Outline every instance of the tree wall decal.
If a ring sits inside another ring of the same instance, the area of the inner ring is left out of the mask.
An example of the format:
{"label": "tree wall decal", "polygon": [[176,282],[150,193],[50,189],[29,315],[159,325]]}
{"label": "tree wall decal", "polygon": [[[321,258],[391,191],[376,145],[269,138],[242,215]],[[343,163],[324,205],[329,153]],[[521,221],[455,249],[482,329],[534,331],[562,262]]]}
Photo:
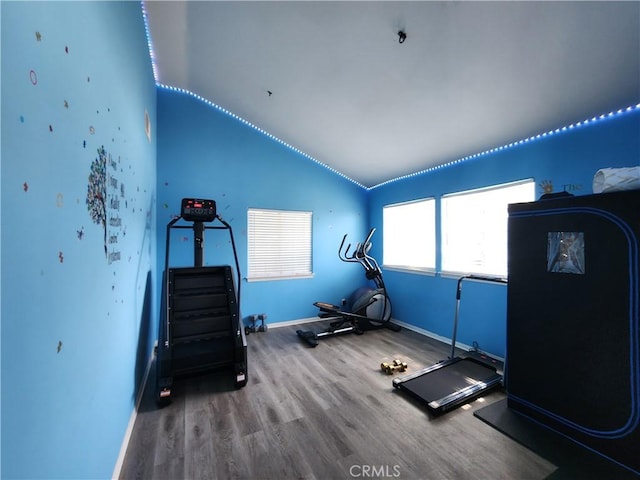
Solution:
{"label": "tree wall decal", "polygon": [[107,256],[107,226],[106,219],[107,213],[106,209],[107,187],[107,176],[106,172],[107,166],[107,154],[103,146],[97,149],[98,157],[92,162],[90,172],[88,179],[88,188],[86,202],[89,213],[94,223],[102,225],[104,232],[104,246],[105,256]]}

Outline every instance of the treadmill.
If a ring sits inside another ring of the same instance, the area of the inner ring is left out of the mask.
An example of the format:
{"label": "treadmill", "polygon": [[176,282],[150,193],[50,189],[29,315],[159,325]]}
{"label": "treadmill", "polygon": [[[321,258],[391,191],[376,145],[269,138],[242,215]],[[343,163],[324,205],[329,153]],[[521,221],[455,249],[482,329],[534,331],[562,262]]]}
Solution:
{"label": "treadmill", "polygon": [[456,339],[462,287],[462,281],[469,280],[507,284],[506,279],[473,275],[467,275],[458,279],[457,287],[455,316],[450,357],[422,370],[394,379],[393,386],[397,389],[404,391],[425,404],[430,412],[435,415],[440,415],[458,407],[476,398],[489,391],[502,385],[502,375],[498,370],[498,362],[484,355],[480,355],[464,357],[455,356]]}

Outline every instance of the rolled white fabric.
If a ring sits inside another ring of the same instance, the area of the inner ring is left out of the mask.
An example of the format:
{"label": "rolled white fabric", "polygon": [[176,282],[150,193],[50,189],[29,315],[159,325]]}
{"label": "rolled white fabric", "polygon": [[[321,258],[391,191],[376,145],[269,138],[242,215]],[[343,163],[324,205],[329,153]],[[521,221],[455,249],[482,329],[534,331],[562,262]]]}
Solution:
{"label": "rolled white fabric", "polygon": [[606,168],[598,170],[595,175],[593,181],[593,193],[599,193],[626,190],[640,189],[640,165],[634,167],[612,168]]}

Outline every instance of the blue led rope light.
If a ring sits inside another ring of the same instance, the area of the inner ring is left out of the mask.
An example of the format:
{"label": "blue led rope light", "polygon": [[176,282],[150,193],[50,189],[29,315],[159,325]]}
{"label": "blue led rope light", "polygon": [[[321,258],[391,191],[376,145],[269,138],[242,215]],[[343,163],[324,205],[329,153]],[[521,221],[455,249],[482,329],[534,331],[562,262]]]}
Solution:
{"label": "blue led rope light", "polygon": [[428,173],[454,165],[483,156],[501,151],[537,140],[568,131],[577,128],[637,110],[640,110],[640,103],[614,111],[563,127],[517,141],[498,147],[493,148],[482,152],[470,155],[465,157],[426,169],[389,180],[368,188],[370,190],[401,180]]}
{"label": "blue led rope light", "polygon": [[321,162],[297,148],[273,135],[239,116],[201,96],[187,90],[181,88],[164,85],[165,84],[156,83],[157,87],[180,93],[189,95],[197,99],[240,122],[252,128],[258,132],[277,142],[298,154],[312,161],[349,181],[366,190],[369,189],[368,188],[333,168]]}
{"label": "blue led rope light", "polygon": [[557,134],[614,117],[640,109],[640,103],[572,124],[552,130],[501,146],[470,155],[439,165],[388,180],[370,187],[365,186],[326,164],[303,152],[297,148],[269,133],[257,126],[222,107],[192,92],[181,88],[168,86],[159,82],[157,69],[148,22],[148,17],[143,0],[141,4],[152,68],[157,87],[189,95],[226,114],[308,159],[362,188],[369,191],[385,185],[409,178],[421,175],[459,164],[463,162],[515,147]]}
{"label": "blue led rope light", "polygon": [[147,41],[154,79],[157,85],[159,76],[158,74],[157,67],[155,59],[156,59],[153,48],[152,43],[151,35],[149,27],[148,16],[144,1],[141,2],[141,6],[144,23],[145,30]]}
{"label": "blue led rope light", "polygon": [[157,87],[189,95],[224,113],[246,125],[252,128],[271,139],[323,167],[362,188],[368,190],[365,186],[333,168],[321,162],[309,155],[260,128],[226,109],[194,93],[184,89],[165,85],[159,82],[159,78],[149,26],[148,17],[144,1],[142,1],[141,6],[147,40],[154,78]]}

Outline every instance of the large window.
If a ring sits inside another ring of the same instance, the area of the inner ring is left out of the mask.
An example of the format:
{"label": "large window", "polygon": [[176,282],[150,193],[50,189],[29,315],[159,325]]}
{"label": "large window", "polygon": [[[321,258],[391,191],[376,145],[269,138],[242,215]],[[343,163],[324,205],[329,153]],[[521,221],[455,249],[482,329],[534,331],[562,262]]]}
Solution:
{"label": "large window", "polygon": [[532,179],[443,196],[441,207],[441,234],[442,268],[443,272],[462,273],[477,273],[503,277],[507,277],[507,238],[508,204],[533,201],[535,196],[535,184]]}
{"label": "large window", "polygon": [[248,209],[248,280],[264,280],[309,277],[313,275],[312,268],[312,212],[253,209]]}
{"label": "large window", "polygon": [[435,271],[435,199],[430,198],[413,202],[384,206],[383,211],[383,263],[385,267],[416,270]]}

